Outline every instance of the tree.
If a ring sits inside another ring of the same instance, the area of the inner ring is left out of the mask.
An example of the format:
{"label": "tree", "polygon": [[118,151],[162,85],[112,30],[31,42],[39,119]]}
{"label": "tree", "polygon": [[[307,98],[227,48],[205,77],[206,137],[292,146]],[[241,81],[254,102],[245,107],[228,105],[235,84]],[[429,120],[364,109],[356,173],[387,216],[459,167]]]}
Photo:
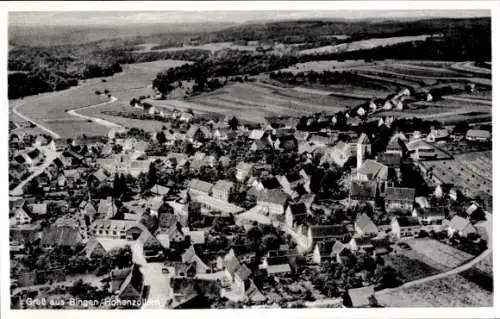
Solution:
{"label": "tree", "polygon": [[162,131],[161,131],[156,134],[156,138],[159,143],[164,144],[167,140],[164,132]]}
{"label": "tree", "polygon": [[148,187],[151,187],[157,184],[157,172],[156,167],[154,163],[151,163],[149,167],[148,176],[147,183],[148,181]]}
{"label": "tree", "polygon": [[278,249],[279,247],[279,240],[277,236],[273,234],[266,234],[262,239],[261,249],[265,251],[269,250]]}
{"label": "tree", "polygon": [[234,116],[229,120],[228,124],[229,126],[232,130],[236,130],[239,124],[239,123],[238,119]]}

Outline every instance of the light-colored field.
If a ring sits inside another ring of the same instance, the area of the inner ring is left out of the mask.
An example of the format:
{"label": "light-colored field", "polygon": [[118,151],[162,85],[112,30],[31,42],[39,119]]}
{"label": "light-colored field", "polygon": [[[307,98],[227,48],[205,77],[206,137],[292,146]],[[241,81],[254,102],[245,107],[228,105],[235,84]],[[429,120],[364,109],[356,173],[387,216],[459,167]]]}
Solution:
{"label": "light-colored field", "polygon": [[459,187],[463,188],[466,192],[470,192],[470,194],[475,194],[482,191],[492,195],[492,187],[491,174],[484,176],[478,174],[472,170],[468,163],[462,160],[454,159],[452,160],[446,160],[432,161],[421,163],[427,168],[433,167],[434,176],[444,183],[451,183]]}
{"label": "light-colored field", "polygon": [[493,293],[483,289],[459,275],[452,275],[441,279],[431,281],[418,285],[407,288],[392,291],[388,293],[377,295],[377,301],[382,305],[386,307],[493,307]]}
{"label": "light-colored field", "polygon": [[[94,122],[77,118],[66,113],[66,110],[97,104],[108,100],[106,96],[97,96],[94,92],[107,90],[121,102],[127,104],[133,98],[143,95],[147,96],[152,93],[150,86],[157,73],[169,67],[174,67],[187,63],[186,61],[166,60],[144,63],[124,65],[122,72],[106,78],[106,82],[102,82],[101,79],[89,79],[77,86],[63,91],[53,92],[27,97],[22,100],[12,101],[16,103],[24,103],[17,109],[23,115],[48,128],[63,137],[76,137],[83,134],[92,135],[99,135],[106,134],[109,129]],[[88,110],[87,116],[95,116],[100,113],[100,108],[93,108]],[[105,106],[106,110],[120,102],[116,102]],[[149,121],[141,121],[142,126]],[[126,119],[121,118],[121,124]],[[132,121],[137,124],[140,122]]]}
{"label": "light-colored field", "polygon": [[187,50],[191,49],[206,50],[211,52],[215,52],[226,49],[230,49],[244,51],[255,51],[257,46],[251,45],[243,46],[245,45],[237,45],[230,42],[216,42],[210,43],[194,46],[195,45],[184,45],[181,47],[172,47],[168,48],[156,49],[151,45],[139,47],[138,50],[133,51],[139,53],[148,52],[171,52]]}
{"label": "light-colored field", "polygon": [[404,74],[408,74],[412,75],[430,77],[459,77],[466,76],[466,74],[459,72],[453,71],[445,67],[433,66],[427,66],[410,64],[400,63],[392,63],[379,68],[386,70]]}
{"label": "light-colored field", "polygon": [[434,266],[439,265],[439,269],[444,270],[449,270],[457,267],[472,259],[474,256],[433,239],[425,238],[419,238],[406,241],[406,242],[416,253],[421,255],[428,259],[432,260],[432,265]]}
{"label": "light-colored field", "polygon": [[418,36],[410,36],[396,37],[384,38],[372,39],[357,41],[335,45],[324,46],[322,47],[304,50],[303,50],[298,53],[304,55],[317,54],[334,53],[347,52],[366,49],[370,49],[382,46],[392,45],[400,43],[410,42],[417,41],[425,41],[430,35],[420,35]]}
{"label": "light-colored field", "polygon": [[323,71],[329,71],[333,72],[339,70],[350,70],[357,67],[363,67],[372,65],[376,65],[376,62],[367,63],[363,60],[347,60],[343,61],[333,60],[327,60],[325,61],[314,61],[296,64],[287,68],[279,70],[282,72],[289,72],[296,73],[310,71],[322,72]]}

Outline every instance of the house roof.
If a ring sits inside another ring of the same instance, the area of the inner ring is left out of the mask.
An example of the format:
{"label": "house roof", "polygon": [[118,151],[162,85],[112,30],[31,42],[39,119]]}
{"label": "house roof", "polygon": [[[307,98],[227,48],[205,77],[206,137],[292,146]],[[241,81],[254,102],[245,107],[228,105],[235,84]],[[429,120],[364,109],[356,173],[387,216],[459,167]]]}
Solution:
{"label": "house roof", "polygon": [[203,195],[198,195],[192,200],[202,203],[211,208],[211,210],[215,211],[219,211],[225,213],[236,213],[244,211],[244,208],[243,208],[232,203],[227,202],[207,195],[201,194]]}
{"label": "house roof", "polygon": [[150,191],[155,194],[161,195],[165,195],[169,193],[170,189],[167,187],[157,184],[154,185],[154,186],[150,188]]}
{"label": "house roof", "polygon": [[444,138],[448,136],[449,134],[448,130],[446,129],[432,129],[430,133],[429,134],[434,136],[436,138]]}
{"label": "house roof", "polygon": [[372,181],[358,180],[353,180],[351,181],[350,192],[350,196],[352,197],[359,198],[374,199],[376,195],[377,186],[376,182]]}
{"label": "house roof", "polygon": [[268,190],[266,190],[260,193],[260,195],[258,199],[258,201],[263,202],[267,202],[284,206],[287,202],[289,198],[288,194],[280,190],[272,189]]}
{"label": "house roof", "polygon": [[355,223],[357,227],[358,227],[365,233],[377,233],[378,231],[377,227],[376,226],[370,217],[365,213],[359,215]]}
{"label": "house roof", "polygon": [[415,202],[422,208],[426,208],[430,207],[430,205],[426,197],[424,196],[420,196],[415,198]]}
{"label": "house roof", "polygon": [[313,134],[309,137],[309,141],[315,143],[315,144],[328,145],[332,145],[335,143],[336,139],[334,136],[327,136],[315,134]]}
{"label": "house roof", "polygon": [[310,226],[311,235],[313,239],[322,238],[327,238],[340,236],[344,235],[346,231],[344,226],[342,225],[316,225],[314,226]]}
{"label": "house roof", "polygon": [[393,153],[386,152],[379,154],[377,157],[377,161],[384,165],[388,166],[389,167],[399,167],[401,164],[402,157],[400,153]]}
{"label": "house roof", "polygon": [[189,183],[188,188],[191,190],[196,190],[202,192],[209,193],[211,190],[213,186],[213,184],[197,179],[192,179]]}
{"label": "house roof", "polygon": [[269,265],[266,270],[267,270],[267,273],[273,275],[271,274],[284,273],[289,273],[291,270],[291,268],[289,264],[287,263],[285,264]]}
{"label": "house roof", "polygon": [[440,207],[421,208],[419,207],[417,210],[417,215],[420,217],[429,217],[427,216],[442,217],[444,220],[445,214],[442,209],[438,208]]}
{"label": "house roof", "polygon": [[290,207],[291,214],[295,217],[303,216],[307,215],[307,210],[306,205],[302,202],[298,203],[292,204],[288,207]]}
{"label": "house roof", "polygon": [[31,207],[31,211],[33,215],[45,215],[47,212],[47,203],[40,203],[36,204],[32,204]]}
{"label": "house roof", "polygon": [[482,138],[487,139],[491,138],[491,134],[489,131],[483,130],[473,129],[471,129],[467,131],[466,135],[467,137],[478,138]]}
{"label": "house roof", "polygon": [[243,162],[239,162],[236,167],[237,171],[238,170],[248,171],[252,169],[253,165],[253,164]]}
{"label": "house roof", "polygon": [[76,227],[64,226],[53,226],[42,232],[41,241],[42,245],[59,246],[75,246],[82,242],[82,238],[79,232]]}
{"label": "house roof", "polygon": [[256,129],[251,131],[249,138],[253,140],[258,140],[262,138],[264,136],[265,132],[265,131],[260,129]]}
{"label": "house roof", "polygon": [[234,183],[230,181],[226,180],[220,180],[216,182],[212,190],[215,191],[215,190],[225,192],[229,192],[234,185]]}
{"label": "house roof", "polygon": [[237,257],[233,255],[226,255],[224,259],[224,264],[226,268],[226,269],[230,274],[234,274],[241,266],[241,265]]}
{"label": "house roof", "polygon": [[265,189],[276,189],[281,187],[281,185],[276,177],[270,177],[272,178],[267,178],[261,181],[262,185]]}
{"label": "house roof", "polygon": [[368,144],[369,146],[370,142],[370,141],[368,137],[365,133],[362,133],[358,139],[357,144],[362,144],[366,145]]}
{"label": "house roof", "polygon": [[200,130],[200,126],[196,125],[192,125],[186,133],[186,137],[189,138],[194,138],[195,134]]}
{"label": "house roof", "polygon": [[408,227],[419,226],[420,224],[417,218],[416,218],[412,216],[396,216],[398,217],[394,217],[398,223],[400,227]]}
{"label": "house roof", "polygon": [[387,180],[388,172],[388,167],[376,161],[371,159],[367,159],[361,166],[358,171],[358,173],[370,176],[374,179]]}
{"label": "house roof", "polygon": [[356,245],[361,247],[362,246],[373,246],[371,239],[367,237],[355,236],[351,238],[353,239],[356,244]]}
{"label": "house roof", "polygon": [[470,228],[474,229],[474,228],[470,222],[470,221],[457,215],[455,215],[450,222],[450,227],[459,231],[462,231],[466,229],[466,228]]}
{"label": "house roof", "polygon": [[385,199],[388,200],[404,200],[413,201],[415,196],[415,189],[413,188],[392,187],[391,187],[387,187],[386,191],[386,195]]}
{"label": "house roof", "polygon": [[328,241],[324,242],[320,241],[321,242],[316,243],[316,247],[317,246],[321,257],[330,257],[332,252],[333,247],[335,243],[334,241]]}
{"label": "house roof", "polygon": [[239,267],[235,273],[235,275],[239,277],[242,281],[244,281],[248,279],[252,273],[250,269],[244,264],[243,265]]}
{"label": "house roof", "polygon": [[346,246],[341,242],[337,240],[338,241],[335,241],[331,249],[331,254],[332,256],[335,255],[342,253],[346,248]]}
{"label": "house roof", "polygon": [[100,168],[95,172],[94,172],[93,176],[100,182],[106,181],[105,180],[109,177],[105,174],[104,169]]}
{"label": "house roof", "polygon": [[369,306],[370,304],[370,299],[374,294],[375,293],[373,284],[369,286],[359,288],[351,289],[348,290],[348,294],[351,300],[353,307],[358,307]]}
{"label": "house roof", "polygon": [[112,212],[116,212],[117,210],[117,208],[113,201],[111,197],[106,198],[108,199],[101,199],[99,203],[98,209],[98,213],[102,216],[106,216],[111,209]]}
{"label": "house roof", "polygon": [[481,207],[475,203],[473,203],[467,208],[466,213],[466,214],[470,216],[472,214],[476,211],[479,210],[481,210]]}

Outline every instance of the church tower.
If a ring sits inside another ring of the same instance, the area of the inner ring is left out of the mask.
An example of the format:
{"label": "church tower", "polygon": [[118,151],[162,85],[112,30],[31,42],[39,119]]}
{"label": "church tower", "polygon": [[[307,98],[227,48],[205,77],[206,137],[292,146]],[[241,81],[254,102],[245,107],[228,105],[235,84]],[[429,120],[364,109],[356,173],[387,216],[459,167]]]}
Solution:
{"label": "church tower", "polygon": [[357,142],[357,170],[359,170],[363,163],[369,153],[371,153],[371,145],[368,136],[364,133],[362,133],[359,138]]}

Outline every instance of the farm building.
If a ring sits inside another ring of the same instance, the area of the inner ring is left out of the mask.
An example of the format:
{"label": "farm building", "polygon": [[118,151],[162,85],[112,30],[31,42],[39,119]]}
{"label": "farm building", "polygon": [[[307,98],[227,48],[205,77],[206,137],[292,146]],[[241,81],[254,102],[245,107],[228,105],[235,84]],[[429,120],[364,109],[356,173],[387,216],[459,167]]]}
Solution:
{"label": "farm building", "polygon": [[350,205],[354,205],[360,202],[369,202],[374,203],[377,192],[377,184],[375,181],[363,180],[352,180],[351,182],[349,196]]}
{"label": "farm building", "polygon": [[449,133],[447,129],[432,129],[430,133],[428,134],[426,138],[427,142],[431,142],[433,143],[447,140],[449,136]]}
{"label": "farm building", "polygon": [[376,226],[370,217],[365,213],[362,213],[356,220],[354,224],[356,232],[360,235],[364,235],[377,234],[378,230]]}
{"label": "farm building", "polygon": [[415,236],[420,232],[421,226],[417,218],[410,216],[398,216],[393,218],[391,223],[392,233],[395,237],[399,239],[407,237],[411,237]]}
{"label": "farm building", "polygon": [[418,219],[419,223],[423,225],[439,224],[440,223],[445,219],[445,215],[442,209],[438,208],[422,208],[418,207],[413,209],[412,216]]}
{"label": "farm building", "polygon": [[413,206],[415,195],[415,189],[411,188],[392,187],[388,187],[386,191],[385,200],[385,208],[387,212],[395,210],[400,210],[407,211],[411,212],[413,210]]}
{"label": "farm building", "polygon": [[466,139],[470,141],[487,141],[491,140],[491,134],[489,131],[483,130],[469,129],[466,134]]}

